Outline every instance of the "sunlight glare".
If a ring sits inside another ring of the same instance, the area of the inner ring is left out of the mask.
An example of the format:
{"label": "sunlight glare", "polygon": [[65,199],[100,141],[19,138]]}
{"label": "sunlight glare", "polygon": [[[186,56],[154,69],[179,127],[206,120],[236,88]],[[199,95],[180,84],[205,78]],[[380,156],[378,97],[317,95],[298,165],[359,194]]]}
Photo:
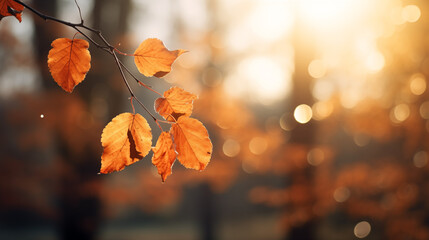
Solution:
{"label": "sunlight glare", "polygon": [[300,0],[298,4],[299,9],[304,21],[308,22],[308,24],[315,25],[316,29],[324,29],[338,26],[341,20],[343,25],[347,25],[347,20],[350,20],[352,15],[356,13],[356,8],[363,4],[359,4],[360,1],[348,0]]}
{"label": "sunlight glare", "polygon": [[365,65],[369,71],[369,72],[374,73],[378,72],[379,71],[383,68],[385,64],[385,60],[383,55],[381,53],[377,52],[373,52],[366,58]]}
{"label": "sunlight glare", "polygon": [[290,11],[291,8],[283,2],[279,1],[272,1],[268,2],[263,0],[254,6],[253,12],[251,12],[247,22],[247,27],[253,34],[256,37],[267,42],[271,42],[276,40],[280,38],[285,34],[290,31],[293,25],[293,15]]}
{"label": "sunlight glare", "polygon": [[267,57],[251,57],[245,59],[239,64],[234,73],[226,78],[224,86],[226,92],[232,96],[241,97],[245,97],[252,101],[266,105],[272,104],[284,98],[290,92],[291,84],[290,73],[286,74],[285,69],[281,65],[272,59]]}

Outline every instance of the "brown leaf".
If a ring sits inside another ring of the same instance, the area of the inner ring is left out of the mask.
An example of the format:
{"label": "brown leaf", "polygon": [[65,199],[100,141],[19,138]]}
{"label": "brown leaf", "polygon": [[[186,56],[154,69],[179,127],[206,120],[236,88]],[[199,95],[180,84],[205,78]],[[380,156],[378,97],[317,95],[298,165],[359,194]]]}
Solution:
{"label": "brown leaf", "polygon": [[138,161],[149,153],[150,149],[151,149],[152,139],[151,129],[145,118],[139,114],[123,113],[113,118],[111,122],[107,124],[103,131],[101,138],[101,142],[104,149],[101,159],[101,166],[100,173],[104,173],[104,174],[122,170],[126,166],[130,165]]}
{"label": "brown leaf", "polygon": [[84,80],[86,74],[89,70],[91,66],[90,62],[91,58],[90,54],[88,50],[89,44],[87,41],[80,39],[75,39],[73,40],[65,38],[60,38],[53,41],[51,45],[53,48],[49,51],[48,58],[48,66],[52,76],[59,86],[61,86],[66,92],[72,92],[75,86]]}
{"label": "brown leaf", "polygon": [[171,169],[173,164],[176,159],[177,154],[176,154],[171,136],[169,132],[162,132],[157,141],[156,146],[152,148],[153,152],[152,163],[158,168],[158,172],[161,176],[163,183],[167,177],[173,173]]}
{"label": "brown leaf", "polygon": [[182,117],[178,119],[177,123],[173,124],[170,131],[174,138],[174,142],[176,146],[176,150],[178,153],[178,159],[185,167],[194,169],[198,170],[202,170],[206,167],[210,160],[212,151],[212,144],[209,138],[208,132],[202,123],[196,119],[191,118],[187,117]]}
{"label": "brown leaf", "polygon": [[155,110],[162,116],[166,119],[170,121],[175,121],[169,116],[172,115],[176,120],[182,115],[186,116],[190,116],[192,112],[193,106],[193,100],[197,99],[197,96],[191,93],[187,92],[181,88],[177,87],[173,87],[168,90],[164,92],[164,98],[158,98],[155,102]]}
{"label": "brown leaf", "polygon": [[159,77],[163,77],[171,71],[171,66],[178,56],[187,51],[184,50],[178,50],[170,51],[166,49],[162,41],[155,38],[151,38],[147,39],[141,43],[134,53],[135,59],[134,57],[135,63],[139,71],[144,75],[148,77],[152,76]]}
{"label": "brown leaf", "polygon": [[19,21],[20,23],[22,20],[21,16],[24,8],[22,5],[12,0],[0,0],[0,19],[7,16],[15,16]]}

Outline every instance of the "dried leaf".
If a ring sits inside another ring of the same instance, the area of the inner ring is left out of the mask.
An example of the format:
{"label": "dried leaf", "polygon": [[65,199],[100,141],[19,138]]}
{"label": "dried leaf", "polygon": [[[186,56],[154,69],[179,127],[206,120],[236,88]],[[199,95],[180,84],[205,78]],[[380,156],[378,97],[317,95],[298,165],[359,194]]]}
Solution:
{"label": "dried leaf", "polygon": [[22,19],[21,16],[22,16],[22,12],[24,8],[22,5],[12,0],[0,0],[0,21],[3,17],[10,16],[15,16],[21,23]]}
{"label": "dried leaf", "polygon": [[176,120],[182,115],[186,116],[190,116],[192,112],[193,106],[193,100],[197,99],[197,96],[191,93],[187,92],[181,88],[177,87],[173,87],[168,90],[164,92],[164,98],[158,98],[155,102],[155,108],[158,113],[166,119],[170,121],[174,121],[170,116],[171,114]]}
{"label": "dried leaf", "polygon": [[206,167],[210,160],[212,151],[212,144],[209,138],[208,132],[202,123],[196,119],[191,118],[187,117],[182,117],[178,119],[177,123],[173,124],[170,131],[174,138],[174,142],[176,146],[176,150],[178,153],[178,159],[185,167],[194,169],[198,170],[202,170]]}
{"label": "dried leaf", "polygon": [[158,168],[158,172],[161,176],[163,183],[167,177],[173,173],[171,169],[173,164],[176,159],[177,154],[176,154],[171,136],[169,132],[162,132],[157,141],[156,146],[152,148],[153,152],[152,163]]}
{"label": "dried leaf", "polygon": [[171,66],[178,56],[187,51],[184,50],[178,50],[170,51],[166,49],[162,41],[155,38],[151,38],[147,39],[141,43],[134,53],[135,59],[134,57],[135,63],[139,71],[144,75],[148,77],[152,76],[159,77],[163,77],[171,71]]}
{"label": "dried leaf", "polygon": [[85,77],[91,66],[90,62],[91,58],[90,54],[88,50],[89,44],[87,41],[80,39],[75,39],[73,40],[65,38],[60,38],[53,41],[51,45],[53,48],[49,51],[48,58],[48,66],[52,76],[59,86],[61,86],[66,92],[72,92],[75,86],[84,80]]}
{"label": "dried leaf", "polygon": [[123,113],[113,118],[111,122],[107,124],[103,131],[101,138],[101,142],[104,149],[101,159],[101,166],[100,173],[109,173],[122,170],[126,166],[133,164],[148,154],[151,148],[152,140],[152,136],[151,129],[145,118],[139,114]]}

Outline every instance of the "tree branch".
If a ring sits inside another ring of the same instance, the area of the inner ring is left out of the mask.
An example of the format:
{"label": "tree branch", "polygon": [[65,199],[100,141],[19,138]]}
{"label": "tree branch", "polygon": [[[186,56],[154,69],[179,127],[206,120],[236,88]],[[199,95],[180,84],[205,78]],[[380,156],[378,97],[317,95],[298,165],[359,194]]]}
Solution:
{"label": "tree branch", "polygon": [[[100,30],[95,29],[85,25],[82,17],[81,10],[76,0],[74,0],[78,8],[81,21],[80,23],[73,23],[69,22],[50,16],[44,14],[35,9],[23,2],[19,0],[12,0],[22,5],[29,10],[38,16],[46,21],[48,20],[56,22],[70,27],[74,29],[81,34],[93,44],[98,48],[103,50],[112,55],[119,70],[122,78],[130,94],[131,100],[131,106],[132,104],[132,99],[135,99],[143,108],[153,119],[159,126],[158,120],[148,109],[135,95],[127,80],[123,70],[124,69],[141,85],[154,92],[161,96],[162,95],[136,78],[131,72],[117,57],[116,52],[120,52],[108,42],[102,34]],[[80,28],[85,29],[91,32],[95,33],[102,42],[102,44],[97,42],[81,30]]]}

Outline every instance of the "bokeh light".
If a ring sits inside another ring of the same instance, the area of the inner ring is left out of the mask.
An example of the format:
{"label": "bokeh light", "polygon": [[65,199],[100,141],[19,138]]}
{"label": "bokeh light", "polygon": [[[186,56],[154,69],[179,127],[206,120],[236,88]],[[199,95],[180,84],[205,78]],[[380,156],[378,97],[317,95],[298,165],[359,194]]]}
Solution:
{"label": "bokeh light", "polygon": [[314,148],[310,150],[307,155],[307,161],[310,165],[314,166],[317,166],[321,164],[325,159],[325,154],[322,149],[318,148]]}
{"label": "bokeh light", "polygon": [[428,155],[426,151],[420,151],[416,153],[415,152],[413,159],[414,166],[418,168],[422,168],[426,166],[428,162]]}
{"label": "bokeh light", "polygon": [[415,5],[406,5],[402,10],[402,19],[405,21],[410,22],[414,22],[418,21],[421,15],[421,12],[419,7]]}
{"label": "bokeh light", "polygon": [[419,95],[423,94],[426,90],[426,82],[425,77],[421,74],[414,74],[410,79],[409,88],[410,86],[410,91],[415,95]]}
{"label": "bokeh light", "polygon": [[357,224],[356,225],[354,229],[354,233],[356,237],[360,238],[364,238],[368,236],[371,230],[371,225],[366,221],[362,221]]}
{"label": "bokeh light", "polygon": [[333,113],[334,107],[332,103],[328,101],[320,101],[313,104],[312,109],[313,115],[313,119],[318,120],[322,120],[328,117]]}
{"label": "bokeh light", "polygon": [[429,101],[425,101],[427,102],[423,102],[420,106],[419,110],[420,114],[423,119],[429,119]]}
{"label": "bokeh light", "polygon": [[333,197],[336,202],[340,203],[344,202],[348,200],[351,194],[349,188],[345,187],[341,187],[334,190]]}
{"label": "bokeh light", "polygon": [[311,107],[305,104],[300,104],[302,105],[297,106],[294,111],[294,116],[295,120],[299,123],[304,124],[310,121],[312,117],[312,111]]}
{"label": "bokeh light", "polygon": [[308,67],[308,71],[311,77],[312,76],[314,78],[320,78],[324,76],[325,76],[327,70],[325,64],[322,60],[318,59],[311,61]]}
{"label": "bokeh light", "polygon": [[267,140],[265,138],[259,137],[253,137],[249,143],[249,148],[250,152],[256,155],[259,155],[263,153],[267,150],[268,144]]}
{"label": "bokeh light", "polygon": [[409,117],[410,113],[410,109],[408,105],[403,103],[398,105],[393,108],[390,115],[391,117],[391,121],[395,123],[399,123],[404,121]]}
{"label": "bokeh light", "polygon": [[235,140],[231,139],[227,139],[224,143],[222,148],[225,155],[229,157],[233,157],[237,156],[240,152],[240,148],[241,148],[239,143]]}

